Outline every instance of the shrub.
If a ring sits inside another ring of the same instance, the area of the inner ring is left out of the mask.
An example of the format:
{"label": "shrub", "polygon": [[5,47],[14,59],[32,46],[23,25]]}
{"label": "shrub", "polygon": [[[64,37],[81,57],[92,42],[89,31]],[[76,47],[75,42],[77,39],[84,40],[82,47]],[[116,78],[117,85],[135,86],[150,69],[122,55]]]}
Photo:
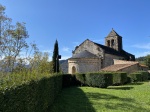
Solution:
{"label": "shrub", "polygon": [[132,73],[128,75],[128,76],[130,80],[130,82],[137,82],[144,81],[148,80],[149,74],[148,72],[144,71],[137,71],[139,72]]}
{"label": "shrub", "polygon": [[135,82],[142,81],[141,73],[130,73],[132,74],[128,74],[128,79],[129,81],[127,82]]}
{"label": "shrub", "polygon": [[148,80],[150,80],[150,73],[148,71]]}
{"label": "shrub", "polygon": [[64,74],[63,76],[62,83],[62,87],[65,88],[67,87],[79,85],[79,83],[76,79],[75,75],[68,74]]}
{"label": "shrub", "polygon": [[109,85],[111,81],[108,79],[111,79],[111,75],[106,73],[100,73],[102,72],[98,73],[88,73],[85,75],[86,79],[86,83],[88,86],[97,87],[106,88],[108,85],[109,87]]}
{"label": "shrub", "polygon": [[7,112],[40,112],[47,111],[48,107],[52,104],[54,100],[57,96],[62,87],[62,75],[56,75],[50,76],[50,75],[46,77],[43,76],[43,78],[35,80],[25,82],[21,84],[20,83],[17,85],[12,85],[10,86],[9,84],[0,90],[0,103],[1,103],[0,107],[0,111]]}
{"label": "shrub", "polygon": [[142,79],[142,81],[144,81],[148,80],[149,74],[148,72],[144,71],[138,71],[139,74],[140,72]]}
{"label": "shrub", "polygon": [[85,85],[85,80],[86,82],[85,78],[85,74],[80,74],[82,73],[79,74],[78,72],[76,75],[75,73],[76,80],[79,81],[81,86],[84,85]]}
{"label": "shrub", "polygon": [[127,73],[121,72],[114,72],[113,74],[112,72],[113,78],[113,85],[118,85],[125,84],[127,81]]}

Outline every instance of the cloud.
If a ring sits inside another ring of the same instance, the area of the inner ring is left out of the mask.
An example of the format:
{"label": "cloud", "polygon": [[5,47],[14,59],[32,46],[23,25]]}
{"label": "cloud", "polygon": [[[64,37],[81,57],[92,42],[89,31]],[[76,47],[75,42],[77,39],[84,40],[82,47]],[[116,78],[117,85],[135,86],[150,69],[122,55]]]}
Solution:
{"label": "cloud", "polygon": [[103,39],[90,39],[94,42],[103,42],[105,40]]}
{"label": "cloud", "polygon": [[150,51],[144,51],[146,52],[141,52],[135,53],[135,57],[138,58],[136,57],[148,56],[146,55],[150,54]]}
{"label": "cloud", "polygon": [[71,51],[69,50],[71,49],[67,47],[63,47],[62,50],[62,51],[67,52]]}
{"label": "cloud", "polygon": [[52,53],[52,50],[44,50],[41,52],[46,52],[50,54]]}
{"label": "cloud", "polygon": [[150,49],[150,43],[146,43],[148,44],[138,44],[131,46],[133,47],[143,49]]}
{"label": "cloud", "polygon": [[73,42],[74,46],[78,46],[80,43],[78,42]]}
{"label": "cloud", "polygon": [[62,55],[61,60],[65,60],[71,57],[72,56],[63,56]]}

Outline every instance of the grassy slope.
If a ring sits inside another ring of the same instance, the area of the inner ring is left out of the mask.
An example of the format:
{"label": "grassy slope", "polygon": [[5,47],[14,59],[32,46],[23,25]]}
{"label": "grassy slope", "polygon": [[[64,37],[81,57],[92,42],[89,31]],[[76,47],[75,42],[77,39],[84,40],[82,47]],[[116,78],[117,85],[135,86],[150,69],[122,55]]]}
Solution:
{"label": "grassy slope", "polygon": [[143,82],[145,83],[140,83],[127,85],[121,86],[112,86],[108,87],[108,89],[95,88],[87,87],[75,87],[64,89],[52,107],[50,112],[124,112],[150,112],[150,82]]}

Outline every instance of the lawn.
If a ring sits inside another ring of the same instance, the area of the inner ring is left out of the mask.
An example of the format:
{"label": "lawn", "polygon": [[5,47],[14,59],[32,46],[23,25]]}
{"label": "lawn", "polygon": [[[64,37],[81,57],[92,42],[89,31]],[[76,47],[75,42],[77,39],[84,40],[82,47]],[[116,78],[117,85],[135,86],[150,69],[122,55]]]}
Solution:
{"label": "lawn", "polygon": [[140,83],[130,84],[122,86],[111,86],[106,89],[99,88],[85,87],[74,87],[63,89],[62,92],[55,101],[51,108],[50,112],[124,112],[150,112],[150,82],[143,82],[145,83]]}

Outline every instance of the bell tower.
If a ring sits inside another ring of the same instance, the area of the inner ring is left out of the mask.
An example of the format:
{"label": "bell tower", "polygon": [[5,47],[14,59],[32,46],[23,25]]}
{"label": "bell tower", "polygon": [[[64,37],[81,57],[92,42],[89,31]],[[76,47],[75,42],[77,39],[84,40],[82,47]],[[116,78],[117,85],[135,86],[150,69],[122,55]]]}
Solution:
{"label": "bell tower", "polygon": [[122,48],[123,50],[122,45],[122,37],[115,32],[113,28],[112,30],[105,39],[105,46],[112,48],[118,51],[119,52],[121,52]]}

